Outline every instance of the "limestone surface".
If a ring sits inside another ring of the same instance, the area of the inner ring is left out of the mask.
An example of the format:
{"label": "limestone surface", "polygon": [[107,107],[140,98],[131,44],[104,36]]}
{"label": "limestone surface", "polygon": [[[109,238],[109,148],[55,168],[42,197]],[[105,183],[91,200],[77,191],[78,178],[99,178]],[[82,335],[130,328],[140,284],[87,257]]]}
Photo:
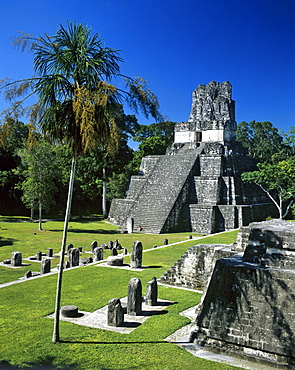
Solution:
{"label": "limestone surface", "polygon": [[234,245],[243,244],[236,249],[245,249],[243,252],[221,259],[217,261],[208,287],[203,297],[196,320],[197,328],[192,334],[191,338],[197,345],[201,345],[216,351],[227,352],[257,360],[270,362],[278,366],[286,363],[291,367],[295,365],[295,302],[294,298],[295,284],[295,252],[294,243],[295,229],[293,224],[282,220],[274,220],[258,223],[252,223],[246,228],[241,228],[240,237]]}

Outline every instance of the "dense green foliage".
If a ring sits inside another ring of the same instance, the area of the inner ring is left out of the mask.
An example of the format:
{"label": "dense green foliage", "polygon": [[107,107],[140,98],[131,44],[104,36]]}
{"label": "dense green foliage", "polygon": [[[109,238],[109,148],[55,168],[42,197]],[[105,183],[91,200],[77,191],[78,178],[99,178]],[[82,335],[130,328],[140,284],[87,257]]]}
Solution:
{"label": "dense green foliage", "polygon": [[242,175],[242,180],[246,182],[257,184],[268,196],[278,209],[278,218],[285,218],[291,208],[295,215],[295,209],[293,204],[295,199],[295,189],[294,185],[295,171],[294,160],[295,162],[294,141],[294,130],[291,130],[289,134],[280,133],[270,122],[261,122],[251,121],[250,123],[242,122],[238,125],[237,134],[237,138],[249,151],[249,155],[253,158],[257,160],[257,170],[252,172],[247,172]]}
{"label": "dense green foliage", "polygon": [[255,183],[261,187],[267,194],[277,207],[279,215],[279,218],[283,218],[287,215],[290,208],[293,204],[295,199],[295,157],[291,157],[275,164],[265,163],[258,163],[258,171],[248,172],[242,174],[243,181],[248,182]]}
{"label": "dense green foliage", "polygon": [[20,202],[21,192],[16,190],[16,186],[19,180],[19,176],[15,174],[13,170],[20,164],[21,160],[17,153],[18,149],[22,148],[25,142],[27,141],[29,132],[28,126],[18,120],[10,118],[9,116],[5,115],[0,126],[0,200],[1,198],[0,207],[1,212],[6,211],[13,207],[16,210],[21,209]]}
{"label": "dense green foliage", "polygon": [[[103,166],[106,170],[108,204],[115,198],[121,198],[125,196],[131,174],[137,174],[141,160],[144,155],[157,154],[164,154],[166,149],[172,142],[165,139],[164,132],[161,137],[156,134],[146,138],[139,146],[139,150],[133,151],[128,145],[128,139],[137,135],[136,128],[141,128],[134,116],[130,115],[125,115],[120,104],[117,110],[116,123],[120,129],[121,135],[116,155],[107,154],[103,148],[98,147],[90,153],[81,155],[77,160],[76,173],[74,187],[73,212],[77,215],[89,214],[94,212],[101,213],[102,182]],[[6,135],[6,142],[19,140],[14,145],[0,151],[0,190],[3,195],[2,199],[7,199],[7,205],[1,201],[0,208],[0,214],[10,214],[9,209],[12,204],[15,211],[21,210],[21,198],[25,184],[33,176],[27,177],[31,173],[24,159],[21,165],[21,157],[24,156],[24,150],[30,156],[28,148],[33,148],[28,139],[29,125],[10,120],[10,129]],[[55,153],[51,163],[59,168],[53,182],[58,190],[51,198],[50,213],[45,212],[46,216],[51,215],[58,217],[62,216],[64,212],[71,159],[72,155],[68,146],[52,143],[51,151]],[[4,122],[0,126],[4,131]],[[21,127],[21,133],[15,137]],[[31,205],[25,202],[30,210]],[[27,135],[21,135],[23,130]],[[159,124],[154,123],[153,127]]]}
{"label": "dense green foliage", "polygon": [[238,125],[237,130],[237,140],[241,142],[248,150],[251,157],[258,160],[260,162],[272,162],[275,158],[279,156],[280,158],[288,156],[294,154],[292,148],[285,142],[282,134],[280,134],[279,130],[273,126],[271,122],[266,121],[262,122],[251,121],[250,123],[243,121]]}
{"label": "dense green foliage", "polygon": [[54,203],[54,196],[57,192],[57,188],[55,184],[56,180],[58,177],[58,168],[56,156],[53,146],[43,141],[39,141],[34,143],[34,146],[29,150],[27,146],[20,150],[19,154],[21,158],[23,170],[21,173],[25,179],[18,185],[23,192],[22,200],[27,207],[33,209],[37,208],[39,211],[39,230],[42,230],[42,210],[50,210],[50,208]]}

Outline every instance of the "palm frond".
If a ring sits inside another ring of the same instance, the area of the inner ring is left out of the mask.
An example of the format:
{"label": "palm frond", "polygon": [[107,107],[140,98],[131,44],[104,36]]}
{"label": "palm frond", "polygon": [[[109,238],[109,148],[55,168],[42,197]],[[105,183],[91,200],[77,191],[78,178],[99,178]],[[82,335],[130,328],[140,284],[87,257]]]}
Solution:
{"label": "palm frond", "polygon": [[159,111],[159,103],[157,98],[153,92],[149,89],[147,81],[140,77],[135,78],[125,78],[126,86],[128,87],[129,91],[127,95],[127,101],[129,105],[137,114],[139,110],[148,118],[150,114],[157,122],[165,121],[167,117],[164,117]]}
{"label": "palm frond", "polygon": [[26,51],[33,52],[35,48],[39,41],[39,40],[35,38],[33,34],[23,33],[25,32],[18,31],[18,36],[13,37],[12,39],[12,43],[14,46],[22,51]]}

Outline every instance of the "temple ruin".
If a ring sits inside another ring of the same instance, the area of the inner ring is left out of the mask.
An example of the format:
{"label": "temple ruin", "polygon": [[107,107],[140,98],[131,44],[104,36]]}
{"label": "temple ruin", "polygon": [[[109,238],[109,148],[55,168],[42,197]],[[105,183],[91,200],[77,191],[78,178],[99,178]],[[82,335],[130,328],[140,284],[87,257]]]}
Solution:
{"label": "temple ruin", "polygon": [[[251,360],[269,363],[279,368],[294,368],[295,364],[295,302],[294,298],[295,280],[295,223],[275,219],[274,220],[254,223],[240,229],[236,242],[231,245],[231,255],[216,261],[214,269],[210,267],[209,276],[213,272],[196,313],[196,328],[191,334],[191,340],[195,345],[216,352],[220,352],[242,357]],[[194,263],[195,269],[198,263]]]}
{"label": "temple ruin", "polygon": [[192,100],[192,107],[188,121],[176,124],[174,143],[171,148],[167,148],[166,155],[155,155],[144,157],[141,164],[139,175],[131,177],[128,193],[125,199],[113,199],[109,214],[109,221],[120,226],[122,232],[132,232],[140,227],[143,232],[156,234],[179,231],[189,231],[206,234],[226,230],[234,229],[248,224],[253,221],[260,221],[271,215],[273,207],[269,200],[258,186],[241,182],[241,173],[255,169],[255,164],[249,157],[246,150],[236,139],[235,102],[232,98],[232,85],[228,82],[218,83],[213,81],[206,85],[199,85],[193,93]]}

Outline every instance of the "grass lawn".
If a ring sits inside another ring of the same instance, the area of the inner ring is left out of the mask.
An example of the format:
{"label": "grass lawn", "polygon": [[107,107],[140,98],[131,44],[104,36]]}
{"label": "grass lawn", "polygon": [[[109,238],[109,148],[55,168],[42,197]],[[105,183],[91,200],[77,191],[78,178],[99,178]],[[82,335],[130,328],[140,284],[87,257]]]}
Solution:
{"label": "grass lawn", "polygon": [[[159,286],[159,298],[176,302],[166,307],[162,314],[152,316],[129,335],[98,329],[88,328],[70,323],[60,322],[61,342],[55,344],[51,342],[53,326],[53,321],[45,317],[54,311],[55,292],[57,275],[54,274],[12,285],[0,289],[0,369],[12,368],[5,366],[34,367],[42,369],[41,364],[49,364],[66,369],[198,369],[234,369],[234,367],[197,358],[173,344],[165,342],[164,338],[189,322],[187,318],[180,316],[179,312],[197,304],[201,297],[199,293],[167,287]],[[69,270],[65,270],[61,305],[73,304],[78,306],[79,310],[91,312],[106,305],[113,297],[121,298],[127,295],[127,289],[130,278],[137,277],[141,279],[144,294],[147,283],[154,276],[158,278],[193,244],[211,242],[230,243],[235,240],[237,232],[229,232],[195,241],[191,240],[161,249],[156,248],[143,254],[143,265],[150,266],[142,271],[134,271],[106,268],[93,265]],[[58,252],[62,233],[62,223],[57,221],[49,221],[43,224],[46,231],[36,232],[37,224],[2,218],[0,222],[0,260],[10,258],[11,252],[17,250],[23,253],[25,257],[34,254],[38,251],[46,252],[49,246]],[[116,227],[105,222],[91,219],[71,222],[68,242],[89,251],[92,240],[97,240],[98,244],[116,239],[130,251],[134,240],[141,240],[145,250],[157,245],[163,245],[163,239],[167,238],[170,243],[188,239],[188,233],[162,235],[134,234],[119,234]],[[23,276],[27,266],[16,270],[0,266],[0,282],[15,280],[18,276]],[[29,268],[35,265],[38,272],[38,262],[33,262]]]}

